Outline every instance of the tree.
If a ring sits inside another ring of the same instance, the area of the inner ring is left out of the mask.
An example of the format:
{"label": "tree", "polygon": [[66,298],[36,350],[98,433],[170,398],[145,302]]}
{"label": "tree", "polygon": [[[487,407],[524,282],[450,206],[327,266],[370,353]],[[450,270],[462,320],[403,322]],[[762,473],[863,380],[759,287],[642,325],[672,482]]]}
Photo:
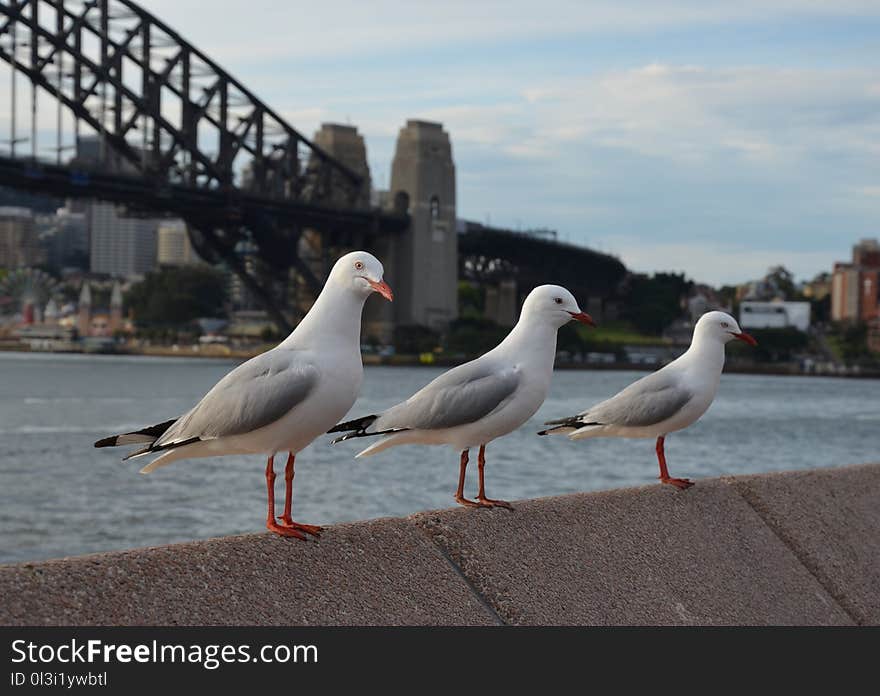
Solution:
{"label": "tree", "polygon": [[811,312],[812,319],[814,323],[820,323],[829,322],[831,319],[831,293],[818,300],[810,298]]}
{"label": "tree", "polygon": [[625,302],[626,316],[640,332],[654,335],[658,335],[682,313],[682,302],[693,285],[692,281],[687,280],[683,274],[667,273],[658,273],[650,277],[646,275],[635,275],[630,278],[629,289]]}
{"label": "tree", "polygon": [[459,316],[470,318],[482,318],[485,307],[485,295],[484,290],[480,287],[467,281],[459,281],[458,286],[458,296]]}
{"label": "tree", "polygon": [[867,343],[868,328],[866,323],[862,322],[851,323],[841,322],[834,325],[834,336],[842,358],[848,364],[857,363],[869,360],[872,356]]}
{"label": "tree", "polygon": [[749,331],[757,341],[758,345],[754,347],[746,346],[734,340],[729,349],[730,355],[741,355],[759,362],[783,362],[793,360],[798,352],[802,352],[808,348],[809,338],[807,334],[793,327],[779,328],[755,329]]}
{"label": "tree", "polygon": [[226,284],[223,274],[209,267],[198,266],[194,267],[167,267],[147,274],[144,280],[132,286],[126,297],[126,306],[133,311],[135,322],[142,327],[180,327],[202,317],[218,318],[225,315],[224,306],[227,297]]}
{"label": "tree", "polygon": [[495,347],[507,334],[510,330],[498,325],[490,319],[478,318],[458,318],[451,323],[447,334],[445,347],[448,352],[459,353],[469,356],[477,356]]}
{"label": "tree", "polygon": [[573,321],[560,327],[557,333],[557,349],[561,351],[566,351],[572,354],[580,353],[584,351],[586,344],[577,325]]}
{"label": "tree", "polygon": [[433,351],[439,344],[440,338],[438,334],[427,327],[416,325],[398,326],[394,328],[393,339],[393,344],[398,354],[410,355]]}

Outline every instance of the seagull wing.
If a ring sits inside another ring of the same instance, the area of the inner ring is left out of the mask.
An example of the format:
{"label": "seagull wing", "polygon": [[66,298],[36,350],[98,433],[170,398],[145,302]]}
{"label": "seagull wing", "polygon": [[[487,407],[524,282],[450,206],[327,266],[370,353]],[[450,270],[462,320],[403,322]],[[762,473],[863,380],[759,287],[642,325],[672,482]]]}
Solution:
{"label": "seagull wing", "polygon": [[675,378],[675,374],[664,373],[662,370],[645,377],[628,386],[616,395],[592,407],[577,418],[583,425],[592,423],[628,427],[646,427],[660,423],[672,417],[682,409],[695,395]]}
{"label": "seagull wing", "polygon": [[318,369],[297,350],[272,350],[255,357],[234,369],[216,384],[194,408],[175,422],[156,442],[152,449],[165,449],[187,442],[231,436],[252,432],[279,420],[308,396],[316,386],[319,376]]}
{"label": "seagull wing", "polygon": [[449,428],[473,423],[485,417],[503,405],[517,390],[520,380],[517,370],[511,367],[495,369],[489,364],[481,364],[475,361],[453,369],[434,380],[407,400],[385,411],[370,425],[368,432],[375,432],[414,429],[432,430]]}

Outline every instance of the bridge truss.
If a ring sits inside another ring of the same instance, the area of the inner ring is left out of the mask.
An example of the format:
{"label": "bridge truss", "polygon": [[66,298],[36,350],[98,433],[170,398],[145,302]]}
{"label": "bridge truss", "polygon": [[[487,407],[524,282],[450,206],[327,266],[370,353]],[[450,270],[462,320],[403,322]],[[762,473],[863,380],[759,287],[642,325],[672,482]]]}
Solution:
{"label": "bridge truss", "polygon": [[[1,0],[0,5],[0,58],[13,67],[8,157],[0,157],[0,184],[61,195],[104,199],[147,210],[179,215],[187,222],[195,249],[209,260],[225,262],[283,329],[291,326],[297,312],[291,304],[290,285],[305,286],[312,295],[321,287],[322,264],[309,263],[302,253],[304,233],[326,258],[331,247],[363,243],[369,235],[396,233],[406,229],[409,219],[369,209],[368,180],[312,143],[226,71],[158,19],[130,0]],[[40,157],[39,97],[43,92],[53,98],[57,112],[53,164]],[[70,127],[75,144],[84,132],[98,136],[99,154],[94,160],[62,162],[65,125]],[[15,72],[30,80],[30,137],[20,137],[16,121],[17,95]],[[246,264],[237,250],[243,242],[257,250],[258,264]]]}

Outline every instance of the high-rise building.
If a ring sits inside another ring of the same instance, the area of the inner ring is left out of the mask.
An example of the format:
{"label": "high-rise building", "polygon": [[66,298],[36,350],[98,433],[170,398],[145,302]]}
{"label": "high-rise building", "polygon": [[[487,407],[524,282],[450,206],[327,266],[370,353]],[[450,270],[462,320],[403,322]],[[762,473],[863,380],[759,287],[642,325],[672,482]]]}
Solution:
{"label": "high-rise building", "polygon": [[872,268],[880,268],[880,240],[867,238],[859,241],[853,248],[853,264]]}
{"label": "high-rise building", "polygon": [[[159,220],[125,216],[115,204],[99,201],[89,201],[84,206],[90,241],[90,270],[95,273],[104,273],[118,277],[127,277],[140,275],[156,267],[156,230]],[[122,157],[103,141],[100,135],[78,137],[76,157],[73,162],[80,166],[99,169],[103,171],[122,174],[133,174],[137,172],[133,164]]]}
{"label": "high-rise building", "polygon": [[167,220],[159,223],[157,230],[157,264],[161,266],[181,266],[192,265],[203,262],[192,246],[186,225],[182,220]]}
{"label": "high-rise building", "polygon": [[143,274],[156,266],[156,234],[157,220],[121,216],[115,204],[95,201],[89,204],[87,217],[90,234],[90,270],[95,273],[104,273],[118,277],[129,277]]}
{"label": "high-rise building", "polygon": [[87,220],[85,212],[75,211],[69,203],[51,215],[38,216],[37,221],[40,239],[46,249],[48,265],[55,268],[75,268],[88,269],[90,252]]}
{"label": "high-rise building", "polygon": [[45,255],[38,239],[34,216],[30,209],[18,207],[0,207],[0,268],[15,268],[32,266],[45,262]]}
{"label": "high-rise building", "polygon": [[863,239],[853,247],[853,258],[851,263],[835,262],[831,286],[831,318],[835,321],[871,321],[880,317],[880,242],[875,239]]}

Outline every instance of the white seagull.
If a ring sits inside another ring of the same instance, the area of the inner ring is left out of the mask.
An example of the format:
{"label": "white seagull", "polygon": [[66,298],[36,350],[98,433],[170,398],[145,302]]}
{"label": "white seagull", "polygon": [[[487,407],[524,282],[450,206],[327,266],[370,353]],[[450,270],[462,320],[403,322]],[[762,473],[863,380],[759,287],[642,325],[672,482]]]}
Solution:
{"label": "white seagull", "polygon": [[659,464],[661,482],[684,490],[694,484],[690,480],[670,477],[666,466],[664,441],[667,434],[687,427],[698,420],[707,410],[716,396],[725,359],[725,344],[735,338],[754,346],[758,344],[752,336],[742,331],[733,317],[719,310],[702,315],[696,324],[691,345],[685,353],[659,370],[633,383],[614,396],[574,416],[546,422],[555,426],[537,434],[566,434],[573,440],[597,437],[656,438],[656,452]]}
{"label": "white seagull", "polygon": [[[534,289],[525,300],[518,323],[498,346],[477,359],[454,368],[438,377],[408,399],[382,412],[339,424],[328,432],[354,431],[336,439],[334,443],[353,438],[378,435],[385,437],[359,453],[357,457],[372,455],[394,446],[413,443],[452,446],[460,455],[460,475],[455,500],[464,506],[513,508],[505,501],[488,499],[485,494],[484,478],[485,448],[488,443],[517,429],[535,413],[546,398],[553,370],[558,329],[573,319],[593,326],[592,318],[582,311],[569,291],[559,286],[545,285]],[[476,501],[466,499],[463,492],[469,449],[478,445],[479,489]]]}
{"label": "white seagull", "polygon": [[[267,529],[280,535],[305,539],[303,532],[317,536],[321,527],[293,522],[291,513],[295,455],[347,413],[358,397],[363,371],[360,349],[361,313],[367,297],[375,291],[392,301],[392,291],[383,280],[383,265],[368,252],[355,251],[337,260],[317,300],[296,328],[280,345],[239,365],[216,384],[195,407],[181,417],[133,432],[106,438],[95,443],[96,447],[148,443],[124,459],[160,454],[140,472],[145,474],[179,459],[238,454],[268,454],[266,473],[268,504]],[[285,450],[289,453],[285,472],[286,496],[283,514],[276,520],[274,504],[274,455]]]}

